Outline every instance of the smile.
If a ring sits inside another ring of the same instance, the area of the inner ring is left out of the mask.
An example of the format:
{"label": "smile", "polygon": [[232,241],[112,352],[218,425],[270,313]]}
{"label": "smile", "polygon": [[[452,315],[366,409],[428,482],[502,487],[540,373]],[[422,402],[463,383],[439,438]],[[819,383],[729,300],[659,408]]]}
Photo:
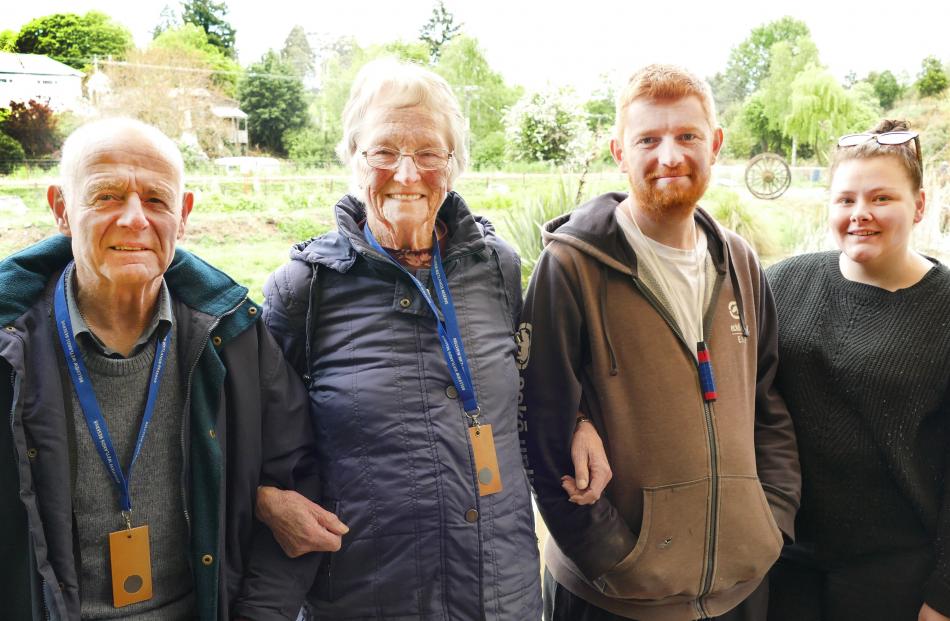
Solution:
{"label": "smile", "polygon": [[862,237],[866,237],[876,235],[880,233],[868,231],[855,231],[853,232],[849,232],[848,234],[850,235]]}
{"label": "smile", "polygon": [[388,197],[397,200],[417,200],[422,198],[424,196],[421,194],[397,194],[389,194]]}
{"label": "smile", "polygon": [[142,247],[122,246],[110,246],[110,249],[120,251],[143,251],[148,249]]}

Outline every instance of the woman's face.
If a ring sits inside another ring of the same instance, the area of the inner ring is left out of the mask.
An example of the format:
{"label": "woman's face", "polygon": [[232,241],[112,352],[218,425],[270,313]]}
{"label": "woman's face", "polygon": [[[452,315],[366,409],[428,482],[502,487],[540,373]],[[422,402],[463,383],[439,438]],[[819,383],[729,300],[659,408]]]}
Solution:
{"label": "woman's face", "polygon": [[892,259],[900,258],[907,252],[913,225],[922,218],[924,207],[924,192],[913,188],[911,179],[896,156],[884,155],[867,159],[845,160],[838,165],[831,184],[830,226],[838,246],[849,260],[870,266],[882,264]]}
{"label": "woman's face", "polygon": [[396,170],[375,169],[367,164],[362,152],[375,147],[386,147],[405,153],[434,148],[450,150],[444,129],[430,111],[420,107],[394,108],[376,106],[368,111],[357,153],[361,186],[365,188],[368,218],[375,218],[379,224],[393,232],[396,239],[404,239],[406,231],[418,231],[431,236],[436,215],[448,191],[449,169],[434,171],[419,171],[411,157],[401,157]]}

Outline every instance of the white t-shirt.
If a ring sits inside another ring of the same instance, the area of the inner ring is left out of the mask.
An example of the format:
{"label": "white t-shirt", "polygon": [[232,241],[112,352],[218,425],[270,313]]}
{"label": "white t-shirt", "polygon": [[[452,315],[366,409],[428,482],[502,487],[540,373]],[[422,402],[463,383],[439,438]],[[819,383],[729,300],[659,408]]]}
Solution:
{"label": "white t-shirt", "polygon": [[706,236],[700,227],[696,226],[696,243],[694,248],[685,250],[664,245],[643,234],[633,217],[628,203],[622,203],[616,210],[617,221],[637,256],[638,273],[641,280],[659,300],[674,319],[676,324],[695,356],[697,343],[703,339],[702,319],[712,291],[710,286],[714,281],[714,268],[709,258]]}

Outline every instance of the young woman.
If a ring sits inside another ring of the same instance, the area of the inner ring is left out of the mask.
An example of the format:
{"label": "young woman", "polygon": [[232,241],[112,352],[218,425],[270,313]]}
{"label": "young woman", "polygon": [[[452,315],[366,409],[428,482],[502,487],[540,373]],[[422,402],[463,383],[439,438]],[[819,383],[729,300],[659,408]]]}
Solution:
{"label": "young woman", "polygon": [[921,220],[925,208],[919,140],[904,122],[884,121],[870,132],[841,137],[831,166],[829,223],[839,250],[793,257],[774,266],[768,272],[779,315],[779,386],[793,416],[799,444],[803,481],[803,497],[796,525],[797,543],[786,548],[771,575],[769,621],[947,621],[950,617],[950,472],[950,269],[912,249],[910,242],[913,226]]}

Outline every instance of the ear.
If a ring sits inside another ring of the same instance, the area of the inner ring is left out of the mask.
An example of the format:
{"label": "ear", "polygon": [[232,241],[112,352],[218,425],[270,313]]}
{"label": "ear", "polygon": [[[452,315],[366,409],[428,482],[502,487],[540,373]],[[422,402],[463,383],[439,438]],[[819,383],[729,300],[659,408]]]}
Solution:
{"label": "ear", "polygon": [[724,134],[722,128],[716,128],[713,134],[712,155],[712,163],[715,163],[719,153],[723,145],[724,138]]}
{"label": "ear", "polygon": [[62,186],[50,185],[47,191],[47,199],[55,220],[59,232],[66,236],[71,236],[66,206]]}
{"label": "ear", "polygon": [[185,229],[188,218],[192,210],[194,202],[194,196],[192,192],[184,192],[182,199],[182,205],[181,218],[179,223],[177,239],[180,240],[184,237]]}
{"label": "ear", "polygon": [[623,147],[620,141],[616,138],[612,138],[610,141],[610,151],[621,172],[627,172],[627,166],[623,156]]}
{"label": "ear", "polygon": [[925,204],[926,200],[925,191],[921,189],[918,197],[915,201],[914,224],[919,223],[922,219],[924,215],[925,209]]}

